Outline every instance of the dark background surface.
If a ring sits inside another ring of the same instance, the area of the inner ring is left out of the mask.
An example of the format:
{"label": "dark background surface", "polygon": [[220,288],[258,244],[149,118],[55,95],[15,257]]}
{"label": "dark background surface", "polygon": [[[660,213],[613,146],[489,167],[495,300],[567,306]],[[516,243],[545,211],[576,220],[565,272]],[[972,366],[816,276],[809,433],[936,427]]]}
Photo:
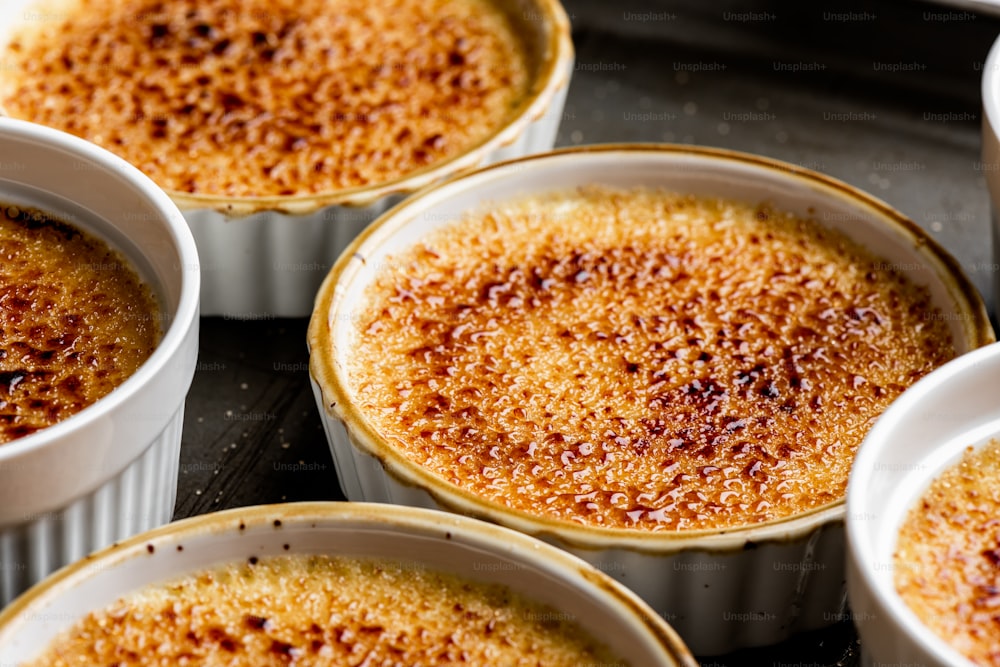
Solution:
{"label": "dark background surface", "polygon": [[[983,61],[1000,28],[996,19],[942,5],[911,2],[846,3],[830,9],[797,2],[699,4],[645,0],[568,0],[565,4],[573,22],[577,64],[558,141],[560,145],[620,141],[661,141],[718,146],[754,152],[801,164],[842,179],[883,199],[911,217],[954,255],[993,308],[988,201],[980,162],[980,80]],[[227,508],[272,502],[343,499],[309,385],[305,319],[259,319],[252,321],[202,318],[200,364],[187,402],[176,518]],[[849,621],[826,630],[800,635],[777,646],[704,659],[703,665],[856,665],[859,658],[856,636]]]}

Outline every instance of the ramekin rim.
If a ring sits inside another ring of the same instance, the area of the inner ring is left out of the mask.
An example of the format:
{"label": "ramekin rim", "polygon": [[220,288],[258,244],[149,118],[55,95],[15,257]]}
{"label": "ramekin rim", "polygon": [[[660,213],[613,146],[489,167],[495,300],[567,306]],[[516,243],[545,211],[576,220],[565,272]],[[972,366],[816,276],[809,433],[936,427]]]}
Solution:
{"label": "ramekin rim", "polygon": [[0,465],[25,456],[72,435],[74,431],[98,420],[117,409],[164,369],[183,347],[185,339],[198,322],[201,279],[197,248],[191,231],[182,215],[166,193],[136,167],[104,148],[68,133],[24,120],[0,117],[0,135],[11,133],[26,140],[50,144],[64,151],[73,152],[111,172],[120,174],[150,200],[164,219],[166,229],[179,258],[181,287],[176,310],[172,314],[169,325],[153,352],[133,374],[102,398],[67,418],[29,435],[0,445]]}
{"label": "ramekin rim", "polygon": [[740,550],[755,543],[804,539],[823,524],[842,521],[846,514],[845,495],[820,507],[771,521],[723,529],[688,531],[652,531],[596,527],[561,521],[505,507],[440,480],[382,442],[368,422],[346,398],[350,395],[340,380],[330,345],[320,345],[329,326],[328,317],[336,297],[335,287],[359,251],[389,221],[425,204],[425,200],[463,182],[468,184],[526,162],[540,162],[572,156],[609,153],[681,155],[759,167],[783,177],[823,188],[874,212],[901,235],[912,240],[940,264],[938,274],[958,292],[951,295],[961,309],[972,313],[967,331],[973,350],[996,340],[982,298],[951,255],[917,224],[882,200],[847,183],[799,165],[754,154],[722,148],[664,143],[610,143],[569,147],[508,160],[454,176],[420,190],[376,219],[347,246],[330,270],[318,292],[306,339],[310,352],[310,378],[319,390],[324,417],[343,420],[353,446],[382,462],[384,471],[402,484],[423,489],[444,507],[495,522],[535,536],[554,536],[562,542],[584,550],[626,548],[634,551],[659,553],[695,550],[711,552]]}
{"label": "ramekin rim", "polygon": [[[355,523],[385,526],[387,530],[402,530],[413,536],[428,536],[471,546],[524,563],[572,584],[576,580],[615,605],[615,615],[629,619],[654,640],[660,651],[671,656],[679,667],[697,667],[697,663],[678,633],[631,590],[575,555],[508,528],[439,510],[378,503],[331,501],[306,501],[238,507],[189,517],[126,538],[65,566],[33,586],[0,611],[0,632],[34,605],[65,594],[68,589],[86,578],[97,564],[110,568],[155,552],[162,546],[179,544],[183,538],[247,532],[270,525],[276,529],[299,525]],[[502,553],[512,545],[515,550],[510,554]]]}

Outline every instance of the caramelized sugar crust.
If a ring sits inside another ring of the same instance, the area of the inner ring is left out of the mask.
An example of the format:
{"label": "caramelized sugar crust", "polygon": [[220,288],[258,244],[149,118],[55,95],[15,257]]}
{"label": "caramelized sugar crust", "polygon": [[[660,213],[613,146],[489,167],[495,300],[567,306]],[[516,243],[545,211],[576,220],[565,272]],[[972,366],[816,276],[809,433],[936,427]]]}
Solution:
{"label": "caramelized sugar crust", "polygon": [[982,665],[1000,665],[1000,487],[996,484],[1000,476],[1000,441],[995,440],[979,450],[968,449],[959,462],[935,479],[916,505],[910,510],[900,530],[894,560],[894,582],[899,593],[924,624],[975,663]]}
{"label": "caramelized sugar crust", "polygon": [[529,600],[500,585],[484,584],[424,569],[417,563],[315,556],[257,559],[196,574],[122,599],[106,610],[91,614],[55,642],[32,666],[226,664],[232,667],[282,665],[487,665],[557,667],[602,664],[626,666],[588,636],[570,615]]}
{"label": "caramelized sugar crust", "polygon": [[152,353],[160,337],[159,312],[154,297],[125,259],[104,242],[40,211],[0,203],[0,443],[9,442],[61,421],[103,397],[129,377]]}
{"label": "caramelized sugar crust", "polygon": [[647,190],[622,191],[591,187],[487,207],[434,235],[413,250],[383,262],[362,311],[351,314],[356,326],[348,364],[351,389],[363,414],[397,451],[447,482],[515,510],[595,526],[669,531],[736,527],[790,516],[842,498],[855,450],[875,418],[910,384],[954,355],[945,315],[930,308],[928,294],[906,280],[907,267],[894,267],[819,224],[760,207]]}
{"label": "caramelized sugar crust", "polygon": [[169,190],[225,196],[265,196],[320,193],[384,182],[464,152],[484,140],[506,122],[528,88],[528,68],[524,48],[506,16],[487,0],[173,0],[64,0],[38,12],[53,17],[21,35],[9,46],[0,102],[8,114],[68,131],[116,152]]}

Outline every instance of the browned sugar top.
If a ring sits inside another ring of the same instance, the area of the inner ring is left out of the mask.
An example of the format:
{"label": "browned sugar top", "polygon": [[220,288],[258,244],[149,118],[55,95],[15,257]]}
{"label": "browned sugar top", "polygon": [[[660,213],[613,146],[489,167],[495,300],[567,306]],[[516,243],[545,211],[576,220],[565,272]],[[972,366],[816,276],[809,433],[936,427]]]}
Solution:
{"label": "browned sugar top", "polygon": [[959,462],[936,478],[908,514],[900,530],[894,558],[894,580],[898,592],[926,626],[975,663],[982,665],[1000,665],[1000,484],[1000,442],[993,441],[979,450],[968,449]]}
{"label": "browned sugar top", "polygon": [[417,563],[318,556],[264,558],[203,572],[157,587],[150,587],[82,620],[54,642],[32,666],[225,664],[234,667],[259,667],[288,664],[341,666],[454,665],[566,667],[594,664],[626,666],[590,637],[569,614],[535,603],[500,585],[486,584],[424,569]]}
{"label": "browned sugar top", "polygon": [[0,203],[0,443],[11,441],[61,421],[104,396],[130,376],[150,356],[159,339],[158,308],[151,293],[124,258],[104,242],[42,212]]}
{"label": "browned sugar top", "polygon": [[904,388],[954,355],[944,316],[930,309],[926,292],[843,236],[817,224],[765,208],[646,190],[618,191],[593,187],[489,207],[435,234],[407,253],[389,258],[365,300],[373,305],[354,315],[356,333],[349,359],[350,384],[363,414],[405,456],[450,483],[507,507],[556,519],[609,527],[672,530],[732,527],[784,517],[841,499],[855,450],[873,421]]}
{"label": "browned sugar top", "polygon": [[24,33],[7,48],[4,81],[0,81],[0,104],[9,114],[77,134],[115,152],[147,173],[162,187],[182,192],[230,196],[267,196],[326,192],[384,182],[459,154],[486,139],[507,121],[528,88],[528,67],[523,47],[506,16],[487,0],[74,0],[54,6],[42,29]]}

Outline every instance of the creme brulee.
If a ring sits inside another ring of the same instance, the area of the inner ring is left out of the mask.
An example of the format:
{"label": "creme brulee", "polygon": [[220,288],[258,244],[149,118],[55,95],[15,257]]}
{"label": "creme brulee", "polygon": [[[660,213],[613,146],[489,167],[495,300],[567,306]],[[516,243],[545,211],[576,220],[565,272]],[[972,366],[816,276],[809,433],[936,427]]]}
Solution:
{"label": "creme brulee", "polygon": [[643,189],[617,190],[597,186],[486,206],[386,260],[357,312],[348,355],[350,390],[361,414],[392,447],[444,481],[507,508],[553,519],[595,526],[660,531],[732,528],[792,516],[842,499],[855,451],[874,420],[908,386],[955,355],[946,319],[930,307],[929,293],[837,231],[766,207]]}
{"label": "creme brulee", "polygon": [[129,378],[151,354],[160,339],[159,308],[152,294],[125,258],[103,241],[58,218],[38,210],[0,203],[0,443],[8,442],[57,423],[97,401]]}
{"label": "creme brulee", "polygon": [[483,583],[429,570],[416,564],[382,560],[319,556],[281,556],[229,565],[191,575],[163,585],[149,587],[124,598],[104,610],[92,613],[58,638],[30,667],[126,664],[225,664],[231,667],[281,665],[481,665],[571,667],[592,664],[626,666],[590,636],[566,613],[535,603],[503,586]]}
{"label": "creme brulee", "polygon": [[47,0],[25,9],[51,18],[32,23],[15,36],[3,54],[4,71],[0,81],[0,105],[9,115],[71,132],[119,154],[167,190],[204,195],[258,197],[321,193],[382,183],[461,154],[487,139],[513,118],[530,85],[530,58],[508,15],[489,0],[63,0]]}
{"label": "creme brulee", "polygon": [[936,478],[908,514],[900,530],[894,556],[894,580],[897,591],[925,625],[976,664],[995,665],[1000,661],[1000,515],[1000,441],[994,441],[979,449],[968,448],[960,461]]}

